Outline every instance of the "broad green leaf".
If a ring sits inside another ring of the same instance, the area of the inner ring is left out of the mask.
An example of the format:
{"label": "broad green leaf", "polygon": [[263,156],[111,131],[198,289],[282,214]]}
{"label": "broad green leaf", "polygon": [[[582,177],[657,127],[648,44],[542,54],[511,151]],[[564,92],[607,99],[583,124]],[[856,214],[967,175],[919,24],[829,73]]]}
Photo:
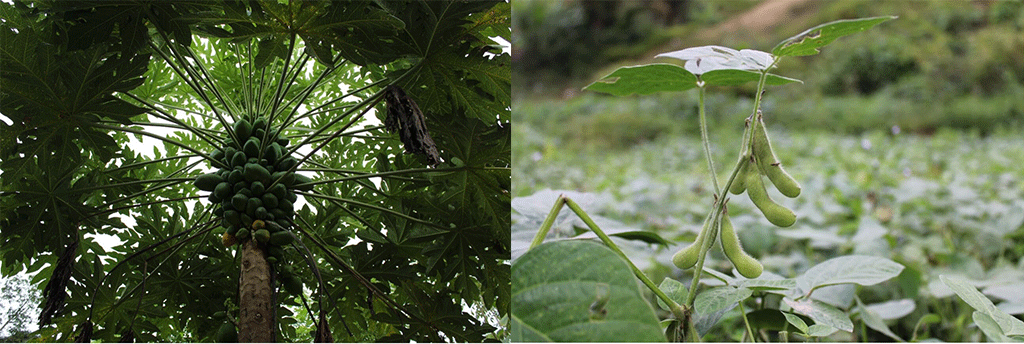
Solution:
{"label": "broad green leaf", "polygon": [[[702,80],[706,86],[725,86],[736,85],[759,80],[761,73],[737,69],[722,69],[710,71],[700,76],[696,75],[677,65],[657,63],[648,65],[628,67],[622,67],[599,80],[585,87],[584,90],[600,92],[621,96],[636,94],[644,95],[659,92],[671,92],[688,90],[699,86]],[[795,79],[769,74],[766,80],[767,85],[780,85],[800,81]]]}
{"label": "broad green leaf", "polygon": [[679,59],[685,61],[684,68],[694,74],[699,75],[718,70],[731,70],[764,71],[770,67],[774,59],[772,55],[766,52],[748,49],[738,51],[731,48],[713,45],[709,46],[692,47],[677,51],[659,54],[655,57],[667,57]]}
{"label": "broad green leaf", "polygon": [[812,267],[796,279],[797,285],[804,293],[809,293],[815,289],[824,286],[847,283],[853,283],[866,286],[877,284],[897,276],[903,270],[903,266],[888,259],[879,257],[852,255],[833,258]]}
{"label": "broad green leaf", "polygon": [[939,277],[943,283],[950,287],[960,298],[977,311],[981,312],[986,316],[994,321],[1005,335],[1014,336],[1020,336],[1024,335],[1024,322],[1000,310],[984,295],[968,282],[958,277],[948,277],[944,275]]}
{"label": "broad green leaf", "polygon": [[765,291],[769,292],[776,291],[784,291],[794,289],[796,286],[796,281],[792,279],[781,279],[777,280],[756,278],[756,279],[742,280],[735,285],[738,287],[742,287],[757,291]]}
{"label": "broad green leaf", "polygon": [[651,64],[647,65],[619,68],[610,74],[583,88],[587,90],[606,93],[618,96],[637,94],[643,95],[661,92],[683,91],[697,87],[697,79],[695,75],[681,67],[671,64]]}
{"label": "broad green leaf", "polygon": [[[536,340],[602,342],[619,341],[650,342],[664,342],[665,338],[653,309],[646,301],[628,265],[612,251],[603,245],[588,241],[557,241],[543,244],[527,252],[514,263],[512,269],[512,316],[514,320],[511,341],[527,341]],[[528,326],[529,330],[516,328],[520,326]]]}
{"label": "broad green leaf", "polygon": [[806,334],[810,337],[824,337],[833,334],[839,330],[833,327],[823,324],[815,324],[808,327]]}
{"label": "broad green leaf", "polygon": [[772,49],[772,53],[776,56],[800,56],[813,55],[818,53],[820,48],[832,42],[837,38],[866,30],[880,23],[897,18],[894,16],[884,16],[880,17],[876,17],[846,20],[839,20],[819,25],[809,29],[799,34],[786,39],[781,42]]}
{"label": "broad green leaf", "polygon": [[[682,305],[686,303],[686,298],[689,290],[679,281],[666,277],[659,286],[659,289],[663,292],[670,298],[678,304]],[[671,311],[667,304],[658,297],[658,304],[662,309]]]}
{"label": "broad green leaf", "polygon": [[999,324],[984,312],[978,311],[974,311],[972,314],[972,318],[977,326],[978,326],[989,340],[993,342],[1020,342],[1022,341],[1010,337],[1005,334]]}
{"label": "broad green leaf", "polygon": [[759,329],[775,331],[793,331],[795,326],[788,323],[787,316],[788,313],[780,311],[777,309],[769,309],[760,309],[748,312],[747,317],[754,329]]}
{"label": "broad green leaf", "polygon": [[808,333],[808,325],[800,317],[793,314],[784,312],[783,314],[787,322],[797,328],[800,332],[804,333]]}
{"label": "broad green leaf", "polygon": [[737,306],[738,303],[743,301],[752,294],[751,290],[744,288],[738,288],[731,286],[724,286],[706,290],[698,294],[694,302],[694,324],[700,336],[706,335],[718,322],[726,312]]}
{"label": "broad green leaf", "polygon": [[662,237],[654,232],[642,230],[635,231],[625,231],[614,233],[608,233],[609,236],[614,236],[629,240],[641,241],[648,244],[655,244],[665,246],[670,246],[672,243]]}
{"label": "broad green leaf", "polygon": [[784,302],[791,307],[794,312],[805,315],[819,324],[824,324],[846,332],[853,332],[853,324],[849,317],[839,309],[817,300],[805,300],[795,301],[785,297]]}
{"label": "broad green leaf", "polygon": [[718,287],[706,290],[698,294],[694,302],[694,308],[697,313],[702,314],[710,314],[719,311],[743,301],[752,295],[752,290],[745,288],[739,288],[731,286],[726,286],[722,287]]}
{"label": "broad green leaf", "polygon": [[917,308],[913,299],[901,299],[866,305],[865,308],[877,314],[882,320],[893,320],[901,318],[913,312]]}
{"label": "broad green leaf", "polygon": [[[761,73],[752,71],[733,69],[723,69],[708,72],[699,76],[700,80],[704,81],[707,86],[725,86],[738,85],[750,82],[754,82],[758,81]],[[773,74],[768,74],[765,81],[766,85],[781,85],[796,82],[803,82],[799,80]]]}
{"label": "broad green leaf", "polygon": [[903,342],[904,340],[896,334],[887,326],[882,318],[873,310],[864,306],[860,299],[856,298],[857,307],[859,308],[861,318],[867,326],[897,341]]}

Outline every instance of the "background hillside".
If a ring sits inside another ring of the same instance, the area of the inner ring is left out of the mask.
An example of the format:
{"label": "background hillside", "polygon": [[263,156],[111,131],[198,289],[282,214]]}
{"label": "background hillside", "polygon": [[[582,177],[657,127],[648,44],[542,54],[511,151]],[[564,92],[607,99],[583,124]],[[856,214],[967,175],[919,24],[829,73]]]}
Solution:
{"label": "background hillside", "polygon": [[[969,128],[987,132],[997,126],[1020,125],[1024,116],[1024,27],[1024,1],[816,1],[794,0],[744,1],[592,1],[559,2],[526,0],[513,3],[513,93],[516,97],[571,98],[580,95],[579,89],[620,66],[654,62],[654,55],[693,46],[714,44],[737,48],[768,50],[777,42],[814,25],[831,20],[894,14],[901,18],[871,31],[846,38],[813,57],[788,59],[774,72],[803,80],[805,84],[768,89],[775,101],[765,107],[790,126],[835,129],[856,133],[873,128],[898,126],[905,131],[929,133],[940,127]],[[693,102],[692,98],[662,105],[663,113],[649,113],[651,119],[683,117]],[[738,102],[748,97],[753,85],[727,90]]]}

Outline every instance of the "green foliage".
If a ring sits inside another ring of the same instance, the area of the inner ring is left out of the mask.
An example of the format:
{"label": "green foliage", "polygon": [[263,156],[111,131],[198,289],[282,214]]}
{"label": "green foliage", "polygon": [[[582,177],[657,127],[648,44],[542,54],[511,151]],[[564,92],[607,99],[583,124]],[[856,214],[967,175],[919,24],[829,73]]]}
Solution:
{"label": "green foliage", "polygon": [[[497,317],[509,315],[509,231],[510,149],[510,56],[491,46],[490,35],[508,35],[509,4],[497,2],[225,2],[97,3],[69,1],[1,4],[0,47],[0,111],[15,123],[0,127],[0,176],[0,231],[5,239],[0,251],[4,276],[31,270],[43,286],[67,282],[67,302],[46,295],[46,301],[65,310],[37,332],[44,341],[66,341],[88,334],[79,330],[92,325],[91,340],[212,341],[224,319],[213,319],[213,313],[237,314],[238,265],[233,250],[221,246],[223,232],[234,229],[239,236],[249,229],[219,228],[223,216],[242,222],[252,214],[212,207],[191,183],[213,169],[251,164],[264,170],[224,172],[220,177],[235,183],[215,183],[211,197],[232,204],[234,194],[279,207],[255,214],[266,217],[296,213],[295,221],[274,221],[298,235],[289,246],[271,246],[281,277],[293,276],[278,295],[278,340],[309,338],[295,328],[308,328],[317,316],[292,314],[305,303],[322,316],[337,341],[479,341],[498,330],[463,307],[467,304]],[[404,153],[400,141],[366,119],[371,110],[384,122],[377,91],[392,83],[399,84],[421,105],[443,162],[435,169]],[[231,124],[264,115],[264,124],[243,130]],[[247,177],[260,180],[266,193],[255,199],[256,183],[238,186]],[[113,236],[119,242],[110,248],[96,244],[98,234]],[[158,140],[151,153],[132,144],[143,138]],[[254,135],[256,146],[235,160],[247,136]],[[272,183],[279,180],[304,194],[285,192]],[[66,251],[76,264],[58,264],[58,256]]]}
{"label": "green foliage", "polygon": [[[871,139],[844,146],[817,142],[807,147],[818,147],[801,155],[829,161],[814,169],[807,193],[817,193],[814,200],[782,201],[802,215],[794,230],[779,231],[764,225],[765,219],[752,210],[758,208],[777,225],[781,223],[764,209],[767,193],[754,198],[755,205],[734,198],[729,209],[738,208],[741,215],[732,218],[739,228],[748,227],[744,239],[766,264],[764,275],[754,279],[734,277],[716,271],[715,268],[729,267],[717,252],[704,258],[710,240],[700,241],[708,234],[714,239],[723,202],[718,184],[708,191],[695,175],[706,174],[698,150],[679,147],[703,145],[712,174],[727,180],[726,189],[737,174],[736,168],[722,176],[710,162],[728,152],[711,152],[705,131],[701,142],[668,136],[633,152],[585,150],[564,155],[539,132],[544,130],[530,126],[536,119],[527,114],[526,144],[515,146],[527,170],[554,178],[524,179],[524,189],[553,186],[618,193],[617,199],[590,205],[604,214],[640,222],[659,233],[704,218],[704,226],[683,227],[683,240],[692,240],[691,232],[697,232],[697,242],[703,242],[689,291],[681,283],[663,283],[664,291],[650,284],[650,277],[687,278],[687,274],[670,268],[671,253],[683,246],[659,248],[644,247],[629,254],[637,261],[653,261],[643,272],[634,267],[634,274],[657,295],[666,310],[659,315],[666,319],[668,340],[696,340],[725,316],[724,334],[715,334],[730,341],[762,336],[758,340],[789,341],[786,332],[766,337],[762,329],[795,333],[814,341],[824,337],[831,340],[855,341],[869,338],[867,327],[890,339],[922,339],[918,330],[925,326],[924,336],[944,340],[977,340],[983,334],[995,340],[1014,339],[1006,335],[1016,332],[1021,321],[998,309],[988,297],[971,288],[969,293],[939,277],[942,272],[969,273],[981,285],[995,286],[989,295],[1008,301],[1000,305],[1018,313],[1015,297],[1002,296],[997,288],[1014,288],[1021,256],[1011,240],[1024,224],[1024,216],[1009,215],[1016,210],[984,210],[947,201],[951,196],[961,201],[977,199],[976,184],[967,187],[952,177],[949,193],[922,200],[922,196],[931,195],[938,186],[909,177],[951,179],[944,172],[962,156],[948,157],[965,148],[964,140],[950,140],[943,148],[928,147],[929,161],[951,159],[949,164],[931,165],[918,173],[906,166],[881,173],[880,155],[888,161],[915,161],[895,154],[903,146],[882,143],[885,154],[865,154],[871,165],[851,169],[852,155],[872,150],[872,141],[900,134],[896,127],[888,136],[881,132]],[[756,52],[709,46],[669,53],[687,62],[684,68],[697,76],[724,69],[765,71],[778,60],[763,63]],[[817,48],[846,33],[859,31],[853,21],[832,22],[779,44],[779,55],[788,46],[794,56],[817,52]],[[527,248],[518,231],[532,230],[541,214],[535,207],[515,206],[519,214],[513,227],[513,252],[521,252]],[[644,85],[644,73],[619,74],[599,86],[635,82],[631,87],[603,90],[627,94]],[[762,102],[760,84],[757,90],[753,114],[745,126],[740,164],[748,154],[751,121],[759,121]],[[1006,178],[1019,173],[1019,167],[1006,165],[1004,144],[980,160],[1002,160]],[[617,251],[619,245],[605,236],[578,207],[572,208],[606,245]],[[940,299],[955,292],[977,311],[972,315]],[[932,213],[919,212],[908,222],[900,216],[907,209],[893,204],[932,206]],[[763,149],[751,161],[760,161],[762,170],[787,159],[778,159]],[[554,209],[541,225],[533,246],[559,221]],[[884,185],[900,184],[862,191],[848,181],[847,170],[863,183],[884,183]],[[939,216],[952,221],[941,225],[931,221],[937,209],[955,214]],[[555,237],[580,237],[580,233],[556,227]],[[1022,192],[1015,184],[998,197],[1015,197]],[[594,169],[610,172],[618,181],[595,177]],[[690,313],[675,304],[691,305],[710,314]],[[704,126],[703,90],[699,101],[701,126]],[[544,166],[572,156],[568,165]],[[945,321],[931,313],[959,315]],[[936,261],[937,246],[949,255]],[[944,290],[936,281],[944,280],[954,291]],[[963,331],[965,324],[977,324],[977,330]],[[716,208],[709,215],[704,209],[711,201]],[[671,217],[652,218],[651,213],[671,214]],[[637,154],[655,146],[655,153]],[[537,195],[550,195],[554,192],[542,189]],[[886,80],[888,86],[906,79]],[[747,189],[761,180],[746,181]],[[895,301],[865,304],[861,298],[871,301]],[[727,314],[735,303],[740,311]],[[601,199],[585,193],[576,197]],[[963,230],[963,224],[982,220]],[[943,238],[935,238],[936,224]],[[958,221],[957,214],[973,220]],[[702,272],[715,278],[700,279]],[[753,150],[757,150],[757,138],[753,139]],[[785,275],[795,276],[784,284]],[[749,291],[758,285],[761,293]],[[702,270],[706,258],[709,270]],[[984,264],[976,256],[988,258]]]}
{"label": "green foliage", "polygon": [[[1024,303],[1010,291],[1019,288],[1020,260],[1024,253],[1015,243],[1021,238],[1024,218],[1013,213],[1020,209],[1024,190],[1014,176],[1022,173],[1014,157],[1024,154],[1018,131],[998,131],[984,138],[976,134],[942,130],[928,137],[878,131],[857,135],[837,135],[831,132],[771,131],[776,151],[805,188],[800,197],[787,204],[802,216],[793,229],[775,230],[744,197],[729,201],[730,215],[747,252],[764,263],[766,271],[799,272],[836,255],[863,254],[888,258],[906,267],[898,276],[882,284],[843,291],[857,295],[868,310],[876,311],[888,329],[904,340],[933,338],[947,340],[985,340],[978,329],[964,327],[973,322],[969,306],[950,305],[951,290],[935,286],[939,274],[969,275],[999,308],[1010,309]],[[691,275],[672,267],[671,254],[694,240],[708,195],[702,179],[706,177],[698,138],[681,135],[669,135],[629,150],[593,151],[582,155],[567,149],[544,149],[544,145],[524,145],[515,147],[513,252],[519,252],[541,225],[524,217],[518,202],[549,204],[554,198],[532,200],[524,196],[538,194],[546,187],[594,191],[570,195],[576,200],[589,196],[593,201],[583,206],[594,215],[622,221],[618,226],[656,233],[679,244],[663,248],[617,241],[652,279],[674,278],[684,280]],[[735,308],[725,313],[706,340],[738,341],[744,324]],[[868,326],[866,341],[895,340],[870,326],[868,315],[858,315],[855,307],[845,309],[860,333],[861,318]],[[726,257],[714,249],[706,265],[722,272],[732,268]],[[715,160],[735,158],[737,147],[712,145]],[[752,323],[768,319],[764,312],[753,313],[750,303],[744,305]],[[843,341],[851,339],[836,333],[828,340]],[[533,159],[534,154],[543,155],[540,166]],[[711,136],[728,138],[728,132],[718,132]],[[943,314],[933,322],[928,315]],[[523,128],[544,134],[541,128]],[[568,224],[556,228],[572,229]],[[525,243],[516,239],[525,236]]]}
{"label": "green foliage", "polygon": [[536,342],[558,341],[615,341],[660,342],[665,340],[653,311],[643,298],[640,290],[628,268],[621,259],[605,246],[584,241],[560,241],[539,246],[517,260],[513,272],[513,296],[516,307],[513,314],[512,340]]}

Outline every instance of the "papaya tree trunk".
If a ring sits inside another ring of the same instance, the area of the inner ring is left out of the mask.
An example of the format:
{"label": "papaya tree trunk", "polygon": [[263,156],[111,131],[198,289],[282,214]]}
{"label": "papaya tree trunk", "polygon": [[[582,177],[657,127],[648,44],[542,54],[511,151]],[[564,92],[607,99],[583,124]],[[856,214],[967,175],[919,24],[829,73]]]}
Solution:
{"label": "papaya tree trunk", "polygon": [[239,296],[239,327],[238,338],[240,342],[257,342],[268,343],[274,341],[274,330],[275,320],[273,316],[272,290],[270,269],[263,249],[250,237],[242,243],[242,251]]}

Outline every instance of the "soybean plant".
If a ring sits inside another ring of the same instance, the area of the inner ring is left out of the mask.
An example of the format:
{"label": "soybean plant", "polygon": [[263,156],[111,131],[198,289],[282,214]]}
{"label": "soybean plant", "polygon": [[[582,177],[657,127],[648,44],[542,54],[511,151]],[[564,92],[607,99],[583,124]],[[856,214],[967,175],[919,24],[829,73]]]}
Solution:
{"label": "soybean plant", "polygon": [[[693,279],[684,297],[671,296],[677,289],[656,286],[589,217],[584,210],[567,197],[560,197],[535,237],[531,248],[540,244],[546,236],[562,206],[567,204],[608,247],[627,262],[634,274],[673,315],[665,329],[668,340],[700,341],[693,314],[706,256],[719,236],[724,254],[745,279],[757,279],[764,271],[764,265],[744,251],[728,212],[729,193],[739,195],[744,192],[769,222],[778,227],[791,227],[797,220],[797,214],[772,199],[768,193],[764,177],[785,197],[794,198],[801,194],[801,185],[783,167],[772,147],[761,106],[766,87],[788,84],[799,80],[769,73],[784,57],[814,55],[822,47],[841,37],[865,30],[895,17],[888,16],[829,22],[812,28],[780,42],[769,52],[747,49],[737,50],[720,46],[694,47],[657,55],[682,61],[682,65],[658,63],[620,68],[583,89],[620,96],[685,91],[695,88],[699,90],[699,115],[703,146],[714,194],[700,231],[694,242],[678,251],[672,258],[674,265],[683,270],[693,268]],[[743,84],[749,82],[758,82],[752,110],[746,118],[738,157],[725,184],[718,183],[706,127],[705,94],[708,87]],[[797,287],[750,283],[730,290],[731,306],[738,302],[742,312],[743,300],[751,296],[752,290],[780,289],[803,291],[787,295],[786,304],[802,305],[810,301],[809,294],[820,286],[814,285],[807,291]],[[793,312],[810,317],[822,326],[811,328],[793,314],[785,313],[787,320],[808,336],[822,336],[835,330],[853,330],[841,319],[826,327],[830,319],[818,318],[803,307],[793,307]],[[903,268],[887,260],[873,268],[886,267],[884,275],[889,276]],[[530,324],[531,314],[523,313],[517,319],[534,331],[544,324]],[[744,311],[747,338],[756,338]],[[515,263],[513,269],[513,295],[518,290]],[[530,303],[517,303],[517,308],[530,309]],[[733,281],[731,277],[715,274],[716,278]],[[522,338],[535,338],[525,334]],[[514,323],[513,332],[518,332]]]}

